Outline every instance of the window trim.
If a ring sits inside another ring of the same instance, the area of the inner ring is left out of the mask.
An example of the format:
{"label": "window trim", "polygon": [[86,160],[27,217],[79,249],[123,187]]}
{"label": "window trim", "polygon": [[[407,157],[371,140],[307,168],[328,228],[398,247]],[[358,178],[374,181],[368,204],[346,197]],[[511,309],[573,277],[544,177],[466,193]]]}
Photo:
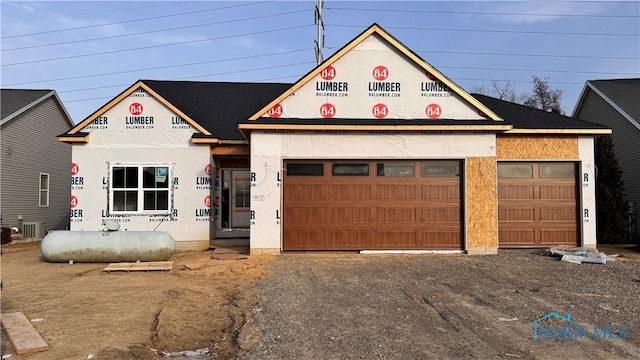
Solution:
{"label": "window trim", "polygon": [[[371,174],[371,161],[364,161],[352,160],[354,161],[349,161],[331,162],[331,177],[369,177]],[[366,166],[366,173],[360,174],[347,173],[343,174],[337,173],[335,171],[337,166]]]}
{"label": "window trim", "polygon": [[[499,179],[535,179],[535,173],[536,169],[535,162],[526,161],[516,162],[513,161],[503,162],[498,161],[496,167],[496,177]],[[500,168],[502,166],[525,166],[529,166],[531,172],[530,176],[527,172],[527,176],[508,176],[502,175],[501,177]]]}
{"label": "window trim", "polygon": [[[419,160],[419,175],[424,178],[458,178],[462,176],[463,172],[463,165],[460,160],[440,159],[435,159],[433,160],[429,159]],[[444,164],[455,165],[456,175],[446,174],[441,174],[435,173],[431,174],[427,173],[425,175],[425,165],[428,166],[435,163]]]}
{"label": "window trim", "polygon": [[[284,168],[285,171],[287,176],[308,177],[324,177],[325,175],[324,167],[324,163],[318,162],[288,162]],[[313,165],[311,166],[315,166],[320,169],[320,174],[300,174],[302,173],[295,174],[295,170],[293,175],[290,171],[290,166],[294,167],[297,165],[306,166]]]}
{"label": "window trim", "polygon": [[[538,177],[542,179],[565,179],[563,180],[571,179],[575,179],[577,175],[576,174],[576,163],[568,161],[558,161],[554,162],[538,162]],[[570,176],[557,176],[557,174],[552,174],[548,175],[543,173],[542,168],[544,166],[555,166],[558,165],[564,165],[572,167],[571,171]]]}
{"label": "window trim", "polygon": [[[173,169],[173,164],[165,162],[111,162],[109,165],[108,196],[108,202],[107,215],[125,215],[146,216],[171,215],[174,210],[174,192]],[[168,205],[166,210],[144,210],[144,201],[145,189],[150,190],[158,191],[158,188],[143,188],[144,167],[167,167],[168,188],[166,188],[168,192]],[[120,188],[114,189],[114,178],[113,174],[114,168],[121,167],[133,167],[137,168],[137,188]],[[115,201],[114,191],[121,191],[124,189],[137,192],[137,211],[118,211],[114,210],[114,199]]]}
{"label": "window trim", "polygon": [[[411,178],[415,177],[415,161],[410,162],[403,160],[380,160],[375,162],[376,177],[399,178]],[[410,167],[410,174],[388,174],[390,175],[385,174],[385,168],[387,164],[391,168],[399,165],[401,166]]]}
{"label": "window trim", "polygon": [[[39,207],[49,207],[50,201],[50,186],[51,188],[50,182],[51,178],[49,173],[45,173],[41,172],[40,171],[38,180],[38,184],[39,192],[38,190],[39,203]],[[47,182],[47,188],[45,189],[42,188],[42,180],[43,176],[46,176]],[[42,204],[42,196],[43,192],[46,193],[46,204]]]}

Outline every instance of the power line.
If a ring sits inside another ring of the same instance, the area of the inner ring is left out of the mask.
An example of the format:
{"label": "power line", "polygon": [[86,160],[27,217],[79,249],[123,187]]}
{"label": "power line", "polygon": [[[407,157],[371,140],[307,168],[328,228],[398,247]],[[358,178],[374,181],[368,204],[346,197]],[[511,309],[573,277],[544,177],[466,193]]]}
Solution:
{"label": "power line", "polygon": [[[441,31],[472,32],[508,33],[532,34],[553,35],[567,35],[590,36],[610,36],[633,37],[639,37],[640,34],[616,33],[593,33],[571,32],[557,32],[535,31],[511,30],[500,30],[478,29],[467,29],[445,28],[433,28],[411,27],[396,27],[390,26],[385,29],[412,30]],[[326,26],[356,28],[367,28],[367,26],[357,25],[329,24]]]}
{"label": "power line", "polygon": [[[249,69],[237,70],[215,73],[195,75],[191,76],[183,77],[178,77],[167,79],[165,80],[172,81],[186,79],[197,78],[201,78],[211,76],[225,75],[237,73],[243,73],[255,71],[259,71],[280,68],[302,65],[315,64],[315,61],[305,61],[307,62],[302,62],[287,64],[270,66],[266,67]],[[130,84],[118,84],[116,85],[111,85],[88,88],[69,90],[58,91],[59,94],[66,93],[79,92],[93,90],[97,90],[117,87],[130,86]]]}
{"label": "power line", "polygon": [[[189,63],[170,65],[148,68],[128,70],[94,74],[90,74],[68,77],[41,80],[25,82],[3,84],[2,87],[10,86],[31,84],[55,81],[66,81],[83,78],[84,79],[88,78],[128,73],[182,67],[224,62],[250,59],[288,54],[312,50],[314,48],[307,48],[288,51],[231,58]],[[538,73],[543,72],[569,73],[584,74],[600,74],[623,75],[638,75],[637,73],[619,72],[578,71],[570,70],[527,69],[505,68],[474,67],[456,66],[436,66],[437,68],[460,69],[478,70],[501,71],[519,71],[534,72]]]}
{"label": "power line", "polygon": [[176,2],[172,2],[174,3],[162,4],[154,3],[154,5],[141,6],[137,7],[126,8],[110,10],[98,11],[71,14],[36,18],[22,19],[8,21],[4,21],[3,20],[4,24],[8,24],[20,22],[26,22],[46,20],[58,18],[65,18],[79,16],[84,15],[101,14],[117,12],[150,8],[156,8],[161,7],[182,5]]}
{"label": "power line", "polygon": [[308,61],[302,62],[281,65],[277,65],[266,67],[251,69],[230,71],[218,73],[196,75],[192,76],[175,78],[169,80],[176,80],[187,79],[200,78],[212,76],[225,75],[237,73],[242,73],[254,71],[270,70],[271,69],[281,68],[302,65],[307,65],[311,64],[315,65],[317,61]]}
{"label": "power line", "polygon": [[45,47],[71,44],[91,41],[102,40],[126,37],[168,31],[179,30],[214,25],[259,19],[263,18],[287,15],[309,11],[307,8],[302,10],[299,10],[281,13],[257,16],[246,18],[236,19],[200,24],[172,28],[168,28],[135,33],[132,33],[117,35],[95,38],[62,42],[36,45],[17,48],[1,49],[0,51],[11,51]]}
{"label": "power line", "polygon": [[[494,81],[497,79],[485,79],[463,78],[459,78],[455,77],[457,78],[452,78],[452,80],[461,81]],[[550,84],[557,84],[578,85],[582,85],[585,83],[583,82],[574,82],[554,81],[549,81]],[[511,79],[507,80],[511,82],[522,83],[531,83],[532,81],[531,79],[527,80],[509,80]]]}
{"label": "power line", "polygon": [[191,63],[187,63],[147,68],[139,69],[118,71],[105,73],[93,74],[59,78],[50,79],[15,83],[3,84],[2,87],[10,86],[31,84],[55,81],[64,81],[78,79],[84,79],[92,77],[96,77],[128,73],[153,70],[165,69],[170,68],[191,66],[214,63],[232,61],[233,61],[280,55],[312,50],[314,48],[307,48],[303,49],[300,49],[280,52],[256,55],[223,59],[214,60]]}
{"label": "power line", "polygon": [[[604,59],[629,60],[634,60],[636,61],[640,58],[636,57],[608,56],[582,55],[567,55],[545,54],[533,54],[511,53],[482,52],[460,51],[429,50],[428,50],[414,50],[414,52],[419,53],[432,53],[453,54],[476,55],[504,56],[512,56],[535,57],[549,57],[572,58],[581,58]],[[325,47],[329,50],[334,49],[339,49],[343,47]]]}
{"label": "power line", "polygon": [[[295,74],[297,75],[292,75],[276,77],[266,78],[254,80],[251,82],[264,82],[282,79],[294,78],[297,79],[301,78],[304,74]],[[80,99],[68,100],[64,100],[64,103],[79,102],[108,99],[112,99],[115,97],[113,96],[101,96],[103,97],[99,97]]]}
{"label": "power line", "polygon": [[[275,77],[262,79],[251,81],[254,82],[261,82],[291,78],[299,79],[304,75],[290,75],[288,76]],[[113,96],[109,96],[105,97],[100,97],[79,99],[69,100],[65,100],[64,103],[79,102],[106,99],[113,99]],[[115,85],[95,88],[69,91],[60,91],[59,94],[73,92],[88,90],[92,90],[128,86],[132,84],[124,84],[120,85]],[[463,78],[453,77],[452,80],[458,81],[478,81],[485,82],[494,81],[497,79],[483,79]],[[550,81],[550,84],[581,85],[585,82],[572,82]],[[518,83],[531,83],[530,79],[526,80],[509,80],[507,81]],[[310,62],[293,64],[283,65],[284,66],[290,66],[300,64],[307,64],[315,63],[315,60]],[[203,75],[204,76],[211,76],[232,73],[230,72],[226,73]],[[170,80],[179,80],[185,78],[176,78]],[[243,70],[234,72],[245,72]]]}
{"label": "power line", "polygon": [[253,2],[236,5],[214,8],[200,10],[166,15],[162,15],[153,17],[134,19],[116,22],[112,22],[101,24],[90,25],[72,28],[53,30],[24,34],[1,37],[1,39],[5,39],[12,38],[30,36],[34,35],[47,34],[75,30],[106,26],[127,23],[136,22],[159,19],[163,18],[180,16],[185,15],[201,13],[205,12],[221,10],[246,6],[263,4],[273,1],[264,1],[262,2]]}
{"label": "power line", "polygon": [[47,62],[77,58],[87,57],[133,51],[155,48],[178,45],[223,39],[237,37],[260,34],[290,30],[313,26],[313,24],[308,24],[306,25],[301,25],[284,28],[265,30],[241,34],[232,35],[209,38],[179,42],[157,45],[144,46],[140,47],[116,50],[94,53],[77,55],[62,57],[37,60],[27,61],[0,65],[0,66],[5,67],[29,64]]}
{"label": "power line", "polygon": [[503,68],[475,67],[452,66],[434,66],[439,69],[443,68],[454,69],[484,70],[495,71],[504,71],[537,72],[565,73],[586,74],[600,74],[623,75],[639,75],[639,73],[617,72],[591,71],[584,71],[562,70],[533,69],[525,69]]}
{"label": "power line", "polygon": [[424,13],[447,14],[481,15],[497,15],[520,16],[533,16],[556,17],[580,17],[611,18],[640,18],[640,15],[601,15],[579,14],[549,14],[527,13],[512,13],[490,12],[453,11],[429,10],[412,10],[390,9],[353,8],[330,7],[325,9],[329,10],[352,11],[369,11],[374,12],[397,13]]}

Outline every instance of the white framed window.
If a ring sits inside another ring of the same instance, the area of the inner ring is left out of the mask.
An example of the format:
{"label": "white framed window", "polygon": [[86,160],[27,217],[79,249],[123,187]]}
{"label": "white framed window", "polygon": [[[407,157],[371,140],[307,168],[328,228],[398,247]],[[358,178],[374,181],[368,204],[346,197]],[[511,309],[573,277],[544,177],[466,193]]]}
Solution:
{"label": "white framed window", "polygon": [[49,207],[49,199],[50,179],[50,175],[47,173],[39,173],[39,207]]}
{"label": "white framed window", "polygon": [[115,163],[110,165],[109,207],[112,214],[153,214],[169,214],[172,210],[172,196],[171,165],[165,163],[143,164],[129,164]]}

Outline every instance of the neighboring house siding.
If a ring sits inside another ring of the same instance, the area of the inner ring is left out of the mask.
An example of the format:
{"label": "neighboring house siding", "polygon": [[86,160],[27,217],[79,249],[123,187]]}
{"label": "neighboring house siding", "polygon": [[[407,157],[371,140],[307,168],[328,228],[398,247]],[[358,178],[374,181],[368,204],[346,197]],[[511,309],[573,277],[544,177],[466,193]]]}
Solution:
{"label": "neighboring house siding", "polygon": [[[2,152],[0,205],[3,216],[3,226],[18,226],[18,215],[23,215],[23,222],[44,222],[45,229],[66,229],[69,224],[70,177],[71,145],[66,143],[58,142],[56,136],[69,130],[70,126],[56,101],[51,97],[3,125],[1,133],[1,148]],[[39,173],[46,173],[50,174],[49,199],[49,207],[39,207]]]}
{"label": "neighboring house siding", "polygon": [[628,200],[633,202],[637,211],[640,210],[640,165],[640,151],[638,151],[638,145],[640,142],[640,130],[633,125],[610,105],[593,91],[588,91],[580,110],[574,117],[607,126],[613,129],[613,141],[616,155],[618,159],[620,167],[623,172],[623,180],[625,184],[625,194]]}

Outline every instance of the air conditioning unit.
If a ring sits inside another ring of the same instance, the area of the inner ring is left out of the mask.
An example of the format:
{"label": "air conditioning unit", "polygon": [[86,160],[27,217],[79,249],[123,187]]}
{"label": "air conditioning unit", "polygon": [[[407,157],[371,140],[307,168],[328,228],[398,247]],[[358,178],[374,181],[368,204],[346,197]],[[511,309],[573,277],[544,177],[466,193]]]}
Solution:
{"label": "air conditioning unit", "polygon": [[28,239],[31,238],[35,238],[40,239],[44,238],[45,234],[44,222],[23,222],[22,233],[23,237]]}

